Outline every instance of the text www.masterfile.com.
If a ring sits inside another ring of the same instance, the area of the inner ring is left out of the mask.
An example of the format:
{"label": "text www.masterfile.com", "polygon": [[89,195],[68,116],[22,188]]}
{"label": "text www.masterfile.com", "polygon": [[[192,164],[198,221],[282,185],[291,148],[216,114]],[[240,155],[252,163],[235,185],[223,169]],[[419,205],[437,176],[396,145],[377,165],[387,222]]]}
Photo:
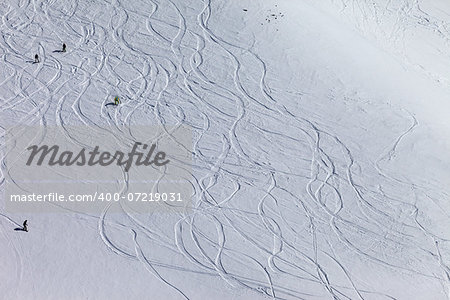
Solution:
{"label": "text www.masterfile.com", "polygon": [[105,202],[126,200],[132,202],[157,202],[161,201],[168,202],[183,202],[181,193],[105,193],[100,193],[96,192],[91,194],[71,194],[67,195],[58,193],[36,194],[35,193],[29,194],[11,194],[9,198],[11,202],[93,202],[98,201]]}

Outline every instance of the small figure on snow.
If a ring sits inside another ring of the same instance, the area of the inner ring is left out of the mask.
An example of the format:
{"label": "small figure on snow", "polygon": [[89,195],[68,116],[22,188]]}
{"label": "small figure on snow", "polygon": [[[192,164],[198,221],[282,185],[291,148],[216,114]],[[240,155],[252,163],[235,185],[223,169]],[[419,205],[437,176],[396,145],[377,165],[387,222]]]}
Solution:
{"label": "small figure on snow", "polygon": [[40,61],[39,62],[39,58],[38,54],[35,54],[34,61],[34,63],[39,63]]}
{"label": "small figure on snow", "polygon": [[114,105],[116,106],[120,104],[120,101],[118,96],[117,95],[114,99]]}
{"label": "small figure on snow", "polygon": [[62,48],[62,52],[66,52],[66,45],[67,44],[63,43]]}
{"label": "small figure on snow", "polygon": [[23,223],[23,230],[27,232],[28,232],[27,221],[26,219]]}

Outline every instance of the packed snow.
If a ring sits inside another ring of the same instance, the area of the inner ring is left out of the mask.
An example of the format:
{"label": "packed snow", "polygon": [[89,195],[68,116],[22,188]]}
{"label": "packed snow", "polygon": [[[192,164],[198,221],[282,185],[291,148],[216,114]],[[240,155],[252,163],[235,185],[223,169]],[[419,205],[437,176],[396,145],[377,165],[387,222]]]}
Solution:
{"label": "packed snow", "polygon": [[[7,128],[20,124],[44,127],[80,125],[111,131],[120,138],[130,126],[167,126],[182,124],[192,129],[192,208],[183,212],[157,212],[145,214],[131,211],[119,202],[99,213],[78,212],[62,208],[56,213],[9,212],[4,206],[0,211],[0,299],[446,299],[450,297],[450,2],[443,0],[244,0],[240,1],[210,0],[47,0],[7,0],[0,2],[1,27],[0,50],[0,144],[4,146]],[[10,166],[2,153],[0,190],[15,182],[8,181]],[[17,230],[28,219],[28,232]],[[120,95],[121,104],[106,106]],[[117,191],[126,182],[119,182],[110,188]],[[8,200],[0,196],[1,206]]]}

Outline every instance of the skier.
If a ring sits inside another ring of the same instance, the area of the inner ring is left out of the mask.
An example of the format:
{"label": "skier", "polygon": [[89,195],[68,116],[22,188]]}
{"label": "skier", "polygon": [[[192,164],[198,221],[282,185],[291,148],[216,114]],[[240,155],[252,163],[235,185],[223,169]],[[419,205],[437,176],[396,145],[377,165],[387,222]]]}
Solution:
{"label": "skier", "polygon": [[28,232],[27,224],[27,220],[26,219],[23,223],[23,230],[27,232]]}
{"label": "skier", "polygon": [[67,44],[63,43],[62,50],[62,52],[66,52],[66,45]]}
{"label": "skier", "polygon": [[116,106],[120,104],[120,101],[118,96],[117,95],[114,99],[114,105]]}
{"label": "skier", "polygon": [[34,61],[35,63],[39,63],[39,57],[37,53],[34,58],[35,60]]}

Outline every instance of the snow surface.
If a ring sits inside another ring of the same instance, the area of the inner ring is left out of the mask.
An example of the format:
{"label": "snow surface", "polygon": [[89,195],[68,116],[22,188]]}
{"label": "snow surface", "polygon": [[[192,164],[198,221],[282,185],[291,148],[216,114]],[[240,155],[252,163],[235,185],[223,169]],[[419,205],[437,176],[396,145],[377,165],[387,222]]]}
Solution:
{"label": "snow surface", "polygon": [[[275,1],[111,0],[11,1],[1,1],[0,126],[4,129],[19,123],[43,126],[81,124],[109,129],[148,124],[186,124],[194,129],[193,211],[183,214],[134,214],[124,209],[122,213],[85,214],[69,212],[50,214],[18,214],[0,210],[0,299],[404,299],[450,299],[450,50],[450,2],[443,0],[283,0]],[[117,94],[128,97],[116,111],[103,106]],[[1,188],[5,189],[5,176],[8,166],[1,160]],[[27,218],[30,232],[13,231]],[[66,53],[54,53],[64,43],[68,44]],[[31,64],[35,53],[39,53],[41,63]]]}

